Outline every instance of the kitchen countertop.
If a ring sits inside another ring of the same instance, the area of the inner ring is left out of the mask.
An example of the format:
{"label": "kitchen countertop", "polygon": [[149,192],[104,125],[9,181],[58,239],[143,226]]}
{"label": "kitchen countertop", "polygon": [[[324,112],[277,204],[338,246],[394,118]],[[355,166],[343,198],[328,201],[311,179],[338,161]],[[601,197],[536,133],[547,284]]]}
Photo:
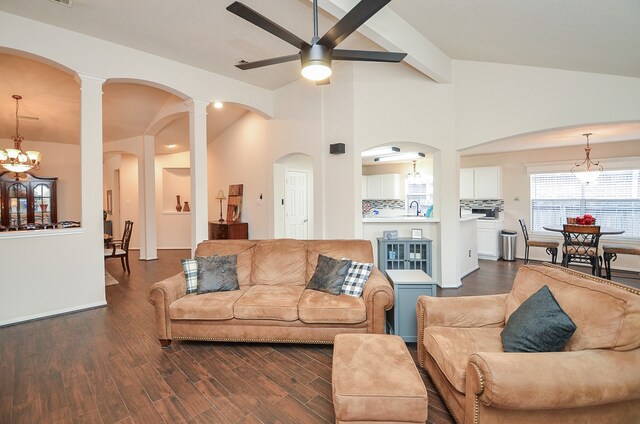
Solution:
{"label": "kitchen countertop", "polygon": [[437,218],[427,218],[423,216],[422,217],[410,216],[398,216],[394,217],[390,216],[388,217],[362,218],[362,223],[439,223],[441,219]]}
{"label": "kitchen countertop", "polygon": [[463,222],[477,219],[481,219],[485,217],[487,215],[481,214],[467,214],[460,217],[460,222]]}

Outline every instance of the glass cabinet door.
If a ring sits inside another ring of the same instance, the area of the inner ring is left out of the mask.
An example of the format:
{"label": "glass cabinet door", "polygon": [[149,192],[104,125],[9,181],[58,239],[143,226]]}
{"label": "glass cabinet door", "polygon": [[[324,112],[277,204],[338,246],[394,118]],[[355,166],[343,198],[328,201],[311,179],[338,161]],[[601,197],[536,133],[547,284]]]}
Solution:
{"label": "glass cabinet door", "polygon": [[33,193],[34,209],[34,223],[42,225],[51,224],[51,188],[46,184],[36,184]]}
{"label": "glass cabinet door", "polygon": [[18,227],[27,224],[27,188],[24,184],[18,183],[14,183],[8,188],[9,212],[9,220],[10,226]]}

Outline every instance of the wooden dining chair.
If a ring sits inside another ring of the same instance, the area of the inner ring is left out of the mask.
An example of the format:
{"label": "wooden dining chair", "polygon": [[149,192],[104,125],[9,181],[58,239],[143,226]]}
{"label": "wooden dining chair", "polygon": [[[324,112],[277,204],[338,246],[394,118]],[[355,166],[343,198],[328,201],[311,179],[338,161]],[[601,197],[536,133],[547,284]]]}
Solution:
{"label": "wooden dining chair", "polygon": [[118,240],[112,240],[108,247],[104,249],[104,256],[105,260],[111,258],[120,258],[123,269],[130,273],[130,269],[128,255],[130,241],[132,233],[133,222],[128,220],[125,223],[122,239]]}
{"label": "wooden dining chair", "polygon": [[519,219],[519,221],[523,234],[525,241],[525,259],[524,263],[527,264],[529,260],[529,247],[542,247],[546,249],[546,253],[550,255],[552,259],[552,263],[555,264],[557,259],[559,244],[558,242],[550,241],[533,240],[529,239],[529,237],[525,221],[524,219]]}
{"label": "wooden dining chair", "polygon": [[564,238],[562,266],[567,267],[571,262],[591,264],[592,269],[592,275],[601,275],[599,260],[598,246],[600,237],[600,226],[596,226],[571,224],[564,224],[562,233]]}

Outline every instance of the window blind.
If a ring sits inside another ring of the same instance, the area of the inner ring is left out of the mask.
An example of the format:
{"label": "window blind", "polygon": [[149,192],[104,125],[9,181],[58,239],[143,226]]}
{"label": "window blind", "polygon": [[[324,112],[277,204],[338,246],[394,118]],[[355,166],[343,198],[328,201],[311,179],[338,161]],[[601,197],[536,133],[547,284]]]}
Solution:
{"label": "window blind", "polygon": [[572,173],[556,173],[530,174],[531,214],[531,227],[533,231],[544,231],[543,226],[557,226],[566,223],[566,218],[580,216],[586,213],[593,215],[596,219],[596,224],[605,227],[620,229],[625,231],[619,238],[640,238],[640,170],[618,170],[614,171],[604,171],[594,183],[584,184]]}

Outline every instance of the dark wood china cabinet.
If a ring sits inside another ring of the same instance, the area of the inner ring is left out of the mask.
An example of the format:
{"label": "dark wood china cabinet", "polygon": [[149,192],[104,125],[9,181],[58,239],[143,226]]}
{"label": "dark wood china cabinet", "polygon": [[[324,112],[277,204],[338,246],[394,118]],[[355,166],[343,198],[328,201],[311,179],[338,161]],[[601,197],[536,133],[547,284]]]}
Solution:
{"label": "dark wood china cabinet", "polygon": [[27,173],[20,173],[16,178],[16,173],[8,171],[0,174],[0,224],[9,229],[22,229],[43,228],[57,221],[57,198],[56,187],[57,177],[48,178],[40,177]]}

